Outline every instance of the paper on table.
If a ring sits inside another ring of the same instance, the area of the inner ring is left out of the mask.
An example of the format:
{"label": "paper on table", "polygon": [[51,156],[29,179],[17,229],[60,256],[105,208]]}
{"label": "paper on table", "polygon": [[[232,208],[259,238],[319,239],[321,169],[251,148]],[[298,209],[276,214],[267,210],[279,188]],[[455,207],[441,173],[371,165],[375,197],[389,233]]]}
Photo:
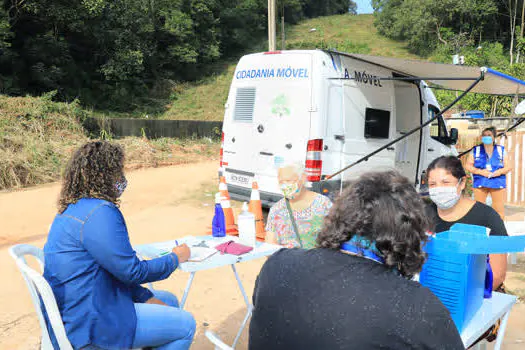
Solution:
{"label": "paper on table", "polygon": [[191,252],[191,255],[189,260],[187,261],[192,262],[199,262],[205,260],[218,252],[218,250],[210,248],[198,247],[192,247],[190,248]]}
{"label": "paper on table", "polygon": [[[217,249],[198,246],[193,245],[200,243],[196,240],[187,239],[189,240],[178,240],[178,244],[184,243],[188,245],[190,249],[191,255],[188,261],[191,262],[199,262],[205,260],[213,255],[219,251],[215,250]],[[160,256],[164,255],[169,254],[176,245],[174,241],[170,242],[155,244],[154,247],[159,250]]]}

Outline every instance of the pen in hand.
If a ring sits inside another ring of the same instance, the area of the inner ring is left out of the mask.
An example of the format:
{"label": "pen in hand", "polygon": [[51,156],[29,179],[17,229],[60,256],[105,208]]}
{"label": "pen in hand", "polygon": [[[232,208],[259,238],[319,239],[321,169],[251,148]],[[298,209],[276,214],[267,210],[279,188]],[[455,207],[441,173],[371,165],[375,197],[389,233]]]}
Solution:
{"label": "pen in hand", "polygon": [[191,254],[190,249],[186,244],[179,245],[177,240],[175,241],[177,245],[172,250],[172,252],[176,254],[180,263],[183,263],[189,260]]}
{"label": "pen in hand", "polygon": [[[162,256],[166,255],[168,254],[172,252],[173,251],[165,251],[167,252],[163,252],[159,255]],[[175,240],[175,246],[179,246],[179,244],[177,240]]]}

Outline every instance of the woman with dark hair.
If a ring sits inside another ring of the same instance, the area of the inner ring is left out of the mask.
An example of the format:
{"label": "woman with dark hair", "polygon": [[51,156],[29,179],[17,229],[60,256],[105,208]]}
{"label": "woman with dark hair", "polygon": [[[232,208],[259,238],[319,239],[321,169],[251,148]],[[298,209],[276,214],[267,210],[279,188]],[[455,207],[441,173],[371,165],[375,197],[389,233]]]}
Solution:
{"label": "woman with dark hair", "polygon": [[460,336],[447,310],[431,291],[409,279],[421,270],[426,257],[421,247],[430,225],[426,218],[424,204],[408,179],[395,171],[365,174],[346,189],[334,204],[317,239],[318,249],[307,250],[293,249],[281,250],[268,259],[258,276],[253,297],[254,309],[250,327],[249,348],[253,350],[264,349],[424,349],[464,349]]}
{"label": "woman with dark hair", "polygon": [[[482,203],[470,199],[462,195],[466,184],[466,174],[461,162],[457,157],[451,156],[443,156],[434,160],[429,166],[427,170],[429,191],[430,198],[435,205],[435,227],[432,231],[437,233],[447,231],[456,223],[468,224],[486,227],[490,230],[490,235],[499,235],[506,236],[507,232],[503,221],[496,211],[492,208]],[[502,288],[506,273],[507,265],[507,258],[506,254],[494,254],[490,256],[490,263],[493,273],[493,289],[496,290]]]}
{"label": "woman with dark hair", "polygon": [[465,167],[469,172],[473,174],[473,189],[475,200],[485,204],[488,195],[490,194],[492,202],[492,206],[501,217],[504,218],[504,207],[506,188],[506,174],[512,170],[508,157],[503,146],[496,144],[496,130],[493,126],[483,130],[482,135],[482,144],[474,147],[468,159]]}
{"label": "woman with dark hair", "polygon": [[195,321],[192,315],[178,308],[177,298],[171,293],[146,289],[141,284],[166,279],[182,263],[188,260],[191,251],[184,245],[174,248],[172,253],[157,259],[146,261],[139,260],[130,243],[125,221],[119,209],[119,198],[128,184],[123,172],[124,152],[120,146],[104,141],[86,143],[75,152],[66,169],[59,201],[59,211],[54,220],[44,249],[45,259],[44,277],[52,288],[62,317],[68,338],[75,349],[85,348],[94,349],[125,349],[145,347],[157,347],[161,349],[189,349],[195,332]]}
{"label": "woman with dark hair", "polygon": [[[434,160],[427,169],[429,192],[430,198],[435,205],[435,227],[433,231],[437,233],[447,231],[456,223],[460,223],[481,226],[491,229],[489,235],[502,236],[508,236],[502,217],[492,208],[482,203],[470,199],[462,195],[466,185],[466,173],[459,158],[452,156],[443,156]],[[489,260],[493,275],[493,291],[505,292],[504,283],[507,267],[507,254],[490,254]],[[496,339],[499,322],[483,335],[480,339],[486,338],[489,342]]]}

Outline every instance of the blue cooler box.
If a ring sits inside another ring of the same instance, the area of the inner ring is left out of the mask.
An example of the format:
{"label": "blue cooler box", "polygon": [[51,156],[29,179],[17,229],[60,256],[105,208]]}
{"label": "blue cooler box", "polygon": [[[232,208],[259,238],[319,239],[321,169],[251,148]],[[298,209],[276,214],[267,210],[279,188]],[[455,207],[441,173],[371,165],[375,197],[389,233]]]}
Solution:
{"label": "blue cooler box", "polygon": [[483,119],[485,115],[485,112],[476,110],[470,110],[472,111],[468,111],[465,113],[466,117],[472,118],[475,119]]}
{"label": "blue cooler box", "polygon": [[486,228],[478,226],[459,224],[455,224],[450,231],[439,233],[426,244],[424,248],[428,255],[428,259],[423,266],[419,279],[420,283],[430,289],[441,301],[449,311],[460,333],[465,326],[479,309],[483,303],[486,269],[487,254],[525,251],[525,236],[516,236],[512,237],[500,236],[489,237]]}

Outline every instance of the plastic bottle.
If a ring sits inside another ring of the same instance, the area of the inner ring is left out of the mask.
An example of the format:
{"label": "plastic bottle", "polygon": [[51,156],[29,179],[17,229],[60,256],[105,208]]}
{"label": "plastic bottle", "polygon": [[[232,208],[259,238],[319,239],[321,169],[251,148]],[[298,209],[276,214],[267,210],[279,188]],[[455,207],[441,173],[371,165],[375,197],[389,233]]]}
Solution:
{"label": "plastic bottle", "polygon": [[215,213],[212,222],[212,237],[224,237],[226,234],[226,227],[224,213],[221,204],[221,194],[216,192],[215,199]]}
{"label": "plastic bottle", "polygon": [[248,204],[244,201],[242,208],[242,210],[238,217],[238,223],[239,235],[240,243],[254,248],[256,247],[256,236],[255,215],[248,211]]}

